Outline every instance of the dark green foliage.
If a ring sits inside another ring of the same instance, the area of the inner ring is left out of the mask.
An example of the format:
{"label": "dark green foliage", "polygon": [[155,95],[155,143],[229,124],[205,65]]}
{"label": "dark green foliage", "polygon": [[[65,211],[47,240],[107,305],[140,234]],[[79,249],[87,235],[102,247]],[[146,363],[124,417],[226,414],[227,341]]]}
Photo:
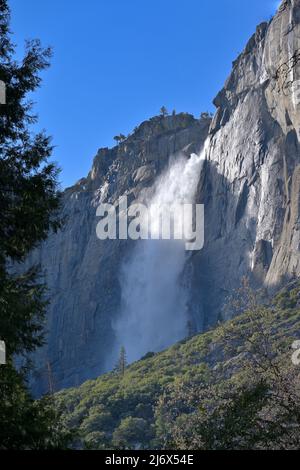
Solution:
{"label": "dark green foliage", "polygon": [[[299,369],[291,363],[292,342],[299,337],[300,325],[300,308],[291,300],[300,297],[300,283],[296,282],[282,291],[268,303],[257,301],[258,296],[245,284],[242,297],[244,313],[209,332],[177,344],[165,351],[145,358],[127,367],[123,376],[111,373],[105,375],[94,381],[89,381],[78,388],[60,392],[56,395],[57,401],[65,410],[64,417],[66,425],[78,425],[81,433],[81,443],[90,441],[90,448],[108,448],[119,447],[132,448],[217,449],[242,449],[299,448],[300,401]],[[92,415],[95,426],[90,429],[85,425]],[[240,303],[241,290],[235,300],[236,308]],[[98,422],[96,417],[98,413],[105,416]],[[147,440],[142,440],[146,429]],[[140,425],[144,430],[139,433]],[[145,421],[135,421],[139,418]]]}
{"label": "dark green foliage", "polygon": [[120,350],[119,358],[115,368],[115,371],[122,376],[124,376],[125,371],[127,364],[126,352],[124,346],[122,346]]}
{"label": "dark green foliage", "polygon": [[120,143],[126,140],[126,136],[121,133],[121,134],[114,136],[114,140],[118,143]]}
{"label": "dark green foliage", "polygon": [[140,360],[142,360],[150,358],[156,355],[155,354],[154,352],[149,352],[145,354]]}
{"label": "dark green foliage", "polygon": [[20,354],[26,352],[31,352],[43,343],[42,327],[46,302],[43,298],[45,288],[43,284],[37,283],[37,273],[35,268],[22,275],[16,276],[9,276],[4,271],[0,272],[0,335],[4,340],[5,338],[7,353],[10,358],[13,354]]}
{"label": "dark green foliage", "polygon": [[164,446],[176,448],[212,449],[298,449],[300,444],[299,432],[300,424],[300,389],[299,372],[291,361],[291,347],[299,330],[300,312],[295,304],[291,307],[291,300],[300,293],[299,282],[283,291],[268,305],[255,302],[256,295],[247,288],[242,297],[243,303],[247,297],[252,301],[243,315],[219,328],[218,342],[224,355],[223,360],[211,369],[206,381],[196,385],[195,381],[181,382],[178,387],[168,386],[168,392],[160,397],[156,413],[158,434]]}
{"label": "dark green foliage", "polygon": [[160,112],[161,116],[166,117],[168,114],[167,108],[164,106],[162,106],[160,110]]}
{"label": "dark green foliage", "polygon": [[151,428],[147,422],[142,418],[135,418],[130,416],[123,419],[120,424],[115,430],[113,434],[112,440],[112,444],[115,448],[122,449],[136,449],[143,448],[151,440],[153,436],[153,432]]}
{"label": "dark green foliage", "polygon": [[1,390],[0,413],[1,420],[0,433],[0,450],[7,449],[20,450],[49,449],[66,448],[73,437],[73,433],[69,429],[65,428],[60,419],[60,412],[56,410],[53,398],[47,397],[37,401],[33,400],[24,386],[22,374],[17,373],[10,361],[5,367],[1,366],[0,386]]}
{"label": "dark green foliage", "polygon": [[41,83],[40,72],[49,66],[50,49],[43,49],[38,41],[26,42],[24,59],[18,63],[14,58],[14,49],[9,30],[9,9],[6,0],[0,0],[0,80],[6,84],[6,104],[0,105],[0,339],[5,341],[7,353],[7,365],[0,365],[0,449],[31,449],[65,447],[69,434],[60,425],[57,413],[50,398],[35,402],[30,396],[25,385],[25,368],[16,370],[13,365],[13,359],[16,355],[25,356],[42,344],[45,309],[47,303],[45,299],[45,288],[38,279],[38,271],[36,267],[21,275],[11,273],[17,271],[16,263],[23,261],[30,250],[47,237],[49,230],[57,230],[60,224],[57,214],[59,207],[59,197],[57,181],[58,170],[56,166],[48,161],[52,151],[49,137],[43,133],[33,134],[30,126],[38,120],[32,112],[32,105],[28,98],[28,94],[34,91]]}
{"label": "dark green foliage", "polygon": [[[6,83],[6,105],[0,105],[0,212],[1,216],[0,233],[0,259],[2,264],[6,255],[19,262],[39,242],[46,237],[49,229],[58,229],[59,221],[52,215],[58,209],[59,200],[57,192],[57,177],[58,171],[55,165],[47,162],[52,150],[50,143],[50,138],[42,133],[32,136],[29,125],[36,121],[36,117],[31,112],[31,103],[26,100],[26,95],[39,86],[40,82],[39,72],[48,66],[50,51],[42,49],[38,41],[27,43],[25,56],[21,64],[15,62],[9,49],[0,59],[0,79]],[[5,21],[0,9],[0,25]]]}

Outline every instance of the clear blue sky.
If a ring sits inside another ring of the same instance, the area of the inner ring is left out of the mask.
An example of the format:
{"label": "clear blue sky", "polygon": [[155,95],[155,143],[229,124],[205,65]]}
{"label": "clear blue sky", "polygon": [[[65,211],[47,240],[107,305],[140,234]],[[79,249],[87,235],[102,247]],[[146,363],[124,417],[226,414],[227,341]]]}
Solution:
{"label": "clear blue sky", "polygon": [[41,127],[51,134],[55,145],[54,158],[62,169],[61,179],[63,187],[68,186],[87,174],[98,148],[113,145],[113,136],[121,132],[127,134],[140,122],[158,113],[161,106],[165,105],[169,110],[186,111],[199,117],[201,111],[213,110],[212,100],[223,84],[230,71],[232,62],[242,50],[258,23],[268,19],[274,13],[279,2],[275,0],[38,0],[10,0],[12,12],[12,29],[21,54],[24,38],[40,38],[44,46],[51,45],[54,51],[52,67],[43,74],[44,80],[42,87],[34,97]]}

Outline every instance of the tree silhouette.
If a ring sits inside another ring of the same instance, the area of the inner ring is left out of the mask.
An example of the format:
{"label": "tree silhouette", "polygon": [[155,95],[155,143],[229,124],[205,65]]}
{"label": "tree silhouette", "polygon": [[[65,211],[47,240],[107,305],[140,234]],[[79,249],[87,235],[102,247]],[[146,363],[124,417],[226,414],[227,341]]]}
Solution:
{"label": "tree silhouette", "polygon": [[126,141],[126,136],[124,134],[120,133],[119,135],[114,136],[113,140],[114,139],[117,143],[120,143],[124,141],[125,139]]}
{"label": "tree silhouette", "polygon": [[8,262],[21,263],[30,251],[46,238],[49,231],[58,229],[61,224],[58,214],[60,197],[58,191],[58,167],[48,160],[52,153],[51,138],[43,132],[33,132],[32,124],[37,124],[37,118],[33,112],[30,100],[32,94],[41,84],[41,72],[49,66],[51,50],[42,48],[38,40],[27,41],[23,58],[18,62],[16,55],[16,50],[10,35],[10,11],[7,0],[0,0],[0,82],[2,82],[2,93],[0,107],[0,339],[6,343],[6,364],[0,366],[0,449],[50,449],[65,445],[64,437],[61,433],[57,414],[49,400],[47,406],[45,401],[34,402],[27,387],[25,377],[30,361],[24,369],[15,366],[15,357],[26,356],[43,344],[44,324],[47,302],[45,298],[45,288],[36,267],[20,274],[8,268]]}
{"label": "tree silhouette", "polygon": [[122,376],[124,376],[126,365],[127,367],[127,361],[125,348],[123,345],[120,350],[119,357],[118,361],[115,368],[118,373]]}
{"label": "tree silhouette", "polygon": [[160,114],[164,117],[166,117],[168,114],[167,108],[164,106],[162,106],[160,110]]}

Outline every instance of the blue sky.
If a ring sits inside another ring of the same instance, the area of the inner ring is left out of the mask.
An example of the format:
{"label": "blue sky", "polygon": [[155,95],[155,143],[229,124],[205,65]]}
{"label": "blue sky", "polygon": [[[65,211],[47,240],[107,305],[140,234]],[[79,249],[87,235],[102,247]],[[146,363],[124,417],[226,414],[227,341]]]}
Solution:
{"label": "blue sky", "polygon": [[62,169],[61,180],[63,187],[72,185],[80,178],[87,175],[98,148],[114,145],[113,136],[119,133],[127,134],[140,122],[158,113],[161,106],[165,105],[170,110],[185,111],[199,116],[201,111],[214,110],[212,100],[222,86],[230,71],[232,62],[241,51],[259,22],[270,19],[279,2],[274,0],[84,0],[11,0],[13,40],[18,44],[18,54],[22,53],[24,38],[40,38],[45,46],[52,45],[54,52],[51,68],[43,74],[44,81],[42,87],[34,96],[39,117],[39,125],[52,135],[55,146],[54,157]]}

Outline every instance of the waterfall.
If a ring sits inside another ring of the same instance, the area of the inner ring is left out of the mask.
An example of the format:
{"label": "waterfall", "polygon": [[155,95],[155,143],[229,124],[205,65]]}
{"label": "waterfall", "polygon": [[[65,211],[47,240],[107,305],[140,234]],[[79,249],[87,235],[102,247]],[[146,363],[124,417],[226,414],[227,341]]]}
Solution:
{"label": "waterfall", "polygon": [[[182,282],[182,275],[189,252],[185,251],[185,240],[152,240],[137,240],[129,259],[123,263],[120,274],[121,296],[121,309],[119,317],[113,325],[116,337],[116,350],[124,345],[127,355],[128,361],[132,362],[140,358],[148,352],[156,352],[164,349],[187,336],[187,310],[188,294],[187,289]],[[193,203],[205,155],[205,146],[200,155],[192,154],[189,159],[182,155],[172,158],[166,171],[159,177],[147,202],[148,206],[156,208],[165,205],[172,211],[181,204]],[[151,209],[151,219],[155,226],[159,226],[158,215]],[[177,227],[173,226],[174,232]],[[175,223],[180,222],[180,218]]]}

